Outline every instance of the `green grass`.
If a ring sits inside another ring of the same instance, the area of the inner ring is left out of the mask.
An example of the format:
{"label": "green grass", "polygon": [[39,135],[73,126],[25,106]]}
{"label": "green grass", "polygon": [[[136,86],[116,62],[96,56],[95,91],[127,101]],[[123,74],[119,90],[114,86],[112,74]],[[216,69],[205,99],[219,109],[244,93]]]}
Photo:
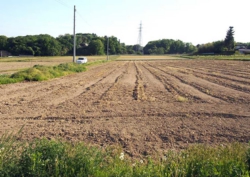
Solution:
{"label": "green grass", "polygon": [[86,71],[88,66],[96,65],[101,64],[107,62],[106,60],[95,60],[97,61],[90,62],[86,64],[65,63],[55,66],[51,66],[35,65],[34,67],[23,70],[15,73],[11,75],[0,75],[0,84],[7,84],[20,82],[25,81],[42,81],[51,79],[63,76],[74,73]]}
{"label": "green grass", "polygon": [[101,177],[118,176],[139,177],[143,176],[147,177],[152,176],[156,177],[167,176],[203,176],[213,176],[220,177],[241,176],[248,177],[250,172],[250,149],[249,145],[237,143],[221,146],[212,147],[203,145],[190,146],[188,149],[180,151],[169,151],[159,158],[153,160],[149,157],[145,157],[141,159],[131,159],[128,155],[123,153],[121,148],[111,147],[104,149],[86,145],[81,142],[72,144],[60,141],[43,139],[26,142],[17,141],[17,136],[9,135],[4,135],[0,140],[0,176],[25,176],[29,177],[38,176],[42,177],[49,176],[59,177],[65,176],[69,177],[74,176],[96,176]]}
{"label": "green grass", "polygon": [[19,79],[11,78],[10,75],[0,75],[0,84],[6,84],[15,83],[23,81],[23,79]]}
{"label": "green grass", "polygon": [[85,65],[81,65],[72,63],[66,63],[56,66],[49,66],[35,65],[34,67],[21,71],[15,73],[9,76],[10,75],[4,75],[0,76],[0,84],[6,84],[19,82],[24,81],[42,81],[47,80],[58,77],[67,75],[73,73],[77,72],[81,72],[86,71],[86,69]]}
{"label": "green grass", "polygon": [[220,60],[237,60],[246,61],[250,61],[250,55],[244,55],[237,54],[233,55],[181,55],[177,57],[180,57],[190,59],[205,59]]}

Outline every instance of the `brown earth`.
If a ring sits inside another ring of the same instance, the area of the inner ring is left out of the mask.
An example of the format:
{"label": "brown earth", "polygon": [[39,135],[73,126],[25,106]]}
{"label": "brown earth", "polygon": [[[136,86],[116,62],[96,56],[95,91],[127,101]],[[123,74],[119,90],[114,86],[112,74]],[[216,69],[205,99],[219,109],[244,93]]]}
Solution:
{"label": "brown earth", "polygon": [[104,147],[115,144],[121,145],[126,153],[133,156],[152,154],[170,149],[182,149],[191,144],[204,143],[213,145],[231,142],[250,142],[250,62],[234,61],[165,60],[164,61],[116,61],[93,67],[86,72],[72,75],[44,82],[29,82],[6,85],[0,85],[0,136],[7,132],[16,131],[25,125],[19,139],[31,139],[44,137],[50,139],[60,138],[70,141],[80,141]]}

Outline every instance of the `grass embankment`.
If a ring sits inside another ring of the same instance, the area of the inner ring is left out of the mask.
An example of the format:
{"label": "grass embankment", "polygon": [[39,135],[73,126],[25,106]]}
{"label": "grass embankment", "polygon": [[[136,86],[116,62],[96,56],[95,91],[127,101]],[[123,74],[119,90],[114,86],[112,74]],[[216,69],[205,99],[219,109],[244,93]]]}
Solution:
{"label": "grass embankment", "polygon": [[0,84],[4,84],[15,83],[25,81],[42,81],[63,76],[74,73],[86,71],[87,70],[86,66],[88,66],[102,63],[107,62],[104,60],[99,60],[101,61],[96,61],[86,64],[65,63],[64,63],[57,66],[50,66],[36,65],[31,68],[20,71],[15,73],[11,75],[0,75]]}
{"label": "grass embankment", "polygon": [[180,57],[190,59],[205,59],[210,60],[208,59],[215,60],[235,60],[246,61],[250,61],[250,55],[242,55],[237,54],[233,55],[181,55],[177,57]]}
{"label": "grass embankment", "polygon": [[156,177],[167,176],[214,176],[218,177],[223,176],[249,176],[250,171],[250,150],[249,145],[237,144],[233,144],[225,146],[210,147],[206,146],[194,146],[180,152],[170,151],[157,160],[153,160],[148,157],[141,159],[134,160],[128,157],[128,155],[123,153],[121,149],[117,148],[112,148],[100,149],[93,147],[87,146],[82,143],[70,144],[70,143],[44,139],[40,140],[34,140],[30,142],[21,142],[16,140],[11,134],[10,136],[3,136],[0,140],[0,176],[52,176],[56,177],[63,176],[96,176],[100,177],[119,176],[139,177],[144,176],[152,176]]}

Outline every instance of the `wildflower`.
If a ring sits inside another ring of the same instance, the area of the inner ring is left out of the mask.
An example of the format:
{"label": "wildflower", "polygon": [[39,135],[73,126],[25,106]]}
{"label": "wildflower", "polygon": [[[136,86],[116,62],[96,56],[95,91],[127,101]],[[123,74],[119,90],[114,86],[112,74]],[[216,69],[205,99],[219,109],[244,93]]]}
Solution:
{"label": "wildflower", "polygon": [[136,163],[133,163],[132,166],[135,167],[136,165]]}
{"label": "wildflower", "polygon": [[123,152],[121,153],[119,158],[121,159],[119,160],[124,160],[124,153]]}
{"label": "wildflower", "polygon": [[140,160],[140,163],[143,163],[143,160]]}

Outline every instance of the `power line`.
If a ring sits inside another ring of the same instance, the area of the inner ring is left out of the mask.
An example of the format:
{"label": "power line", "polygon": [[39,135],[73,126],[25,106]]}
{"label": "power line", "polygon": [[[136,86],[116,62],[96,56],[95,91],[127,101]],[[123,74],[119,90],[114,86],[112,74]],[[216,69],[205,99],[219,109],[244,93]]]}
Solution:
{"label": "power line", "polygon": [[[67,8],[71,9],[72,8],[68,5],[62,0],[54,0]],[[77,15],[90,27],[92,28],[92,27],[83,17],[80,13],[80,12],[76,10]]]}
{"label": "power line", "polygon": [[92,27],[83,17],[77,10],[76,12],[83,21],[92,28]]}
{"label": "power line", "polygon": [[60,0],[54,0],[57,2],[66,7],[71,9],[64,1]]}

